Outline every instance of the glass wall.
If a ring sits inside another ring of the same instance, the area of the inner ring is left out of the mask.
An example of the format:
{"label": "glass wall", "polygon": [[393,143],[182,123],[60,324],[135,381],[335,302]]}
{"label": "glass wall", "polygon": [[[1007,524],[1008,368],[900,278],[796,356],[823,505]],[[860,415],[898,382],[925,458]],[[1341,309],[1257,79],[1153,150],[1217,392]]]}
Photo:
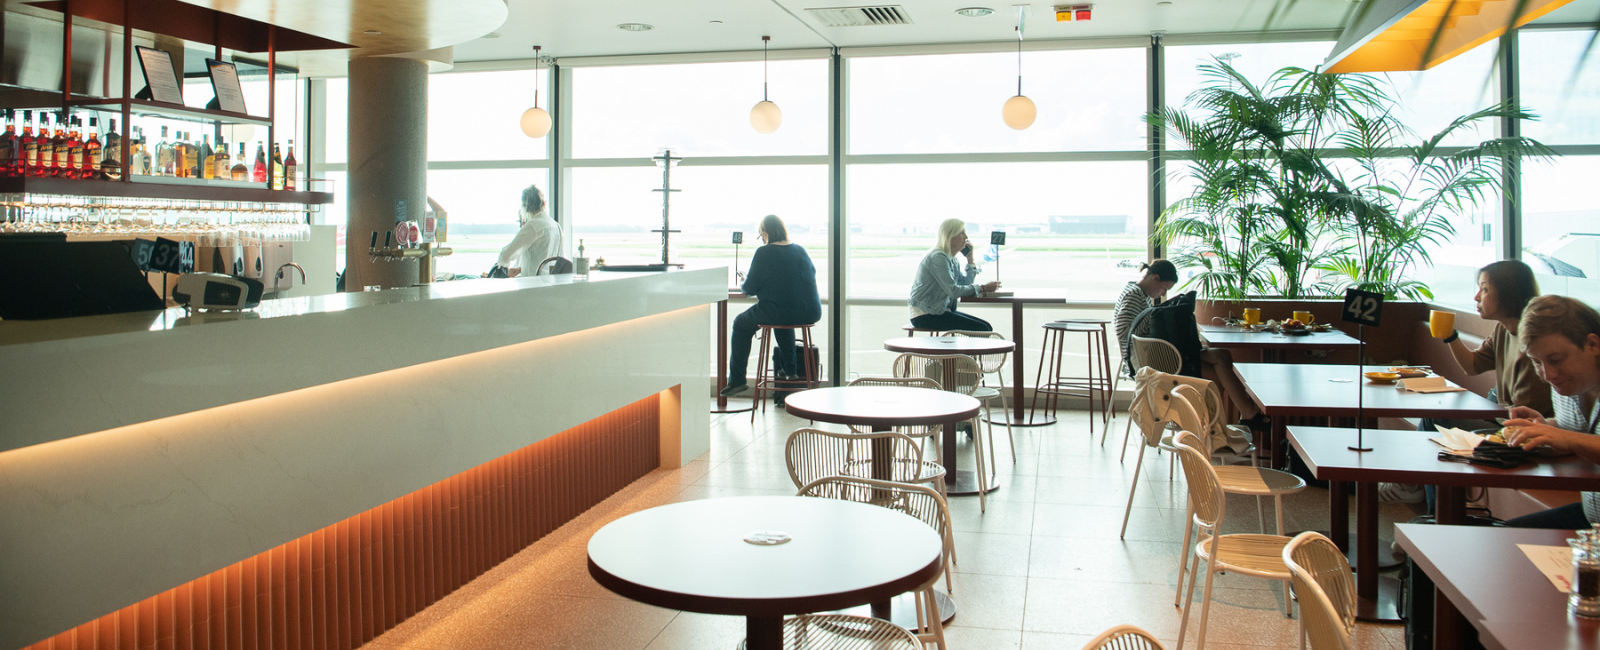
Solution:
{"label": "glass wall", "polygon": [[1567,152],[1550,162],[1532,162],[1525,167],[1523,177],[1522,259],[1535,269],[1543,292],[1576,296],[1593,304],[1600,303],[1600,206],[1591,187],[1600,175],[1600,156],[1593,145],[1600,145],[1600,66],[1592,52],[1585,61],[1583,54],[1594,33],[1590,31],[1536,31],[1520,33],[1521,74],[1520,83],[1522,102],[1541,118],[1524,126],[1523,134]]}

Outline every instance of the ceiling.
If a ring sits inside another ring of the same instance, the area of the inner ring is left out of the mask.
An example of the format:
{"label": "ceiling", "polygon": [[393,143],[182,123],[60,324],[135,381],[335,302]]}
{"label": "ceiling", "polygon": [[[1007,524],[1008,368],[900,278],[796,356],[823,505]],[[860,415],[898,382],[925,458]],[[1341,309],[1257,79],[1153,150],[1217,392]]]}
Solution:
{"label": "ceiling", "polygon": [[[565,57],[759,50],[761,35],[771,35],[773,49],[966,43],[1004,41],[1014,38],[1015,5],[975,0],[900,0],[897,4],[908,14],[912,24],[829,28],[807,13],[805,9],[870,4],[837,0],[692,0],[675,3],[659,0],[508,0],[509,12],[505,23],[495,30],[499,38],[478,38],[454,46],[455,62],[530,58],[532,45],[541,45],[546,56]],[[1164,5],[1160,0],[1103,0],[1095,4],[1093,18],[1087,22],[1055,23],[1051,4],[1030,3],[1026,36],[1029,40],[1146,35],[1153,31],[1181,34],[1322,29],[1338,29],[1355,5],[1349,0],[1171,0]],[[1594,22],[1600,15],[1600,0],[1577,0],[1538,22]],[[991,7],[995,13],[975,19],[956,15],[955,9],[972,6]],[[617,28],[620,23],[646,23],[655,29],[631,33]]]}

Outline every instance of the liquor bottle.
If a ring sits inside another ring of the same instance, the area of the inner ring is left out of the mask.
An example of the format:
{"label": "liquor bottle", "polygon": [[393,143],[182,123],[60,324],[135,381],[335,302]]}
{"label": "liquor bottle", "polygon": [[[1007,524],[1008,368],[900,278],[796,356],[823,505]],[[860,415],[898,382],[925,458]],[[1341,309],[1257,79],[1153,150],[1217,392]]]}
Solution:
{"label": "liquor bottle", "polygon": [[0,176],[9,177],[17,176],[15,163],[18,151],[18,143],[14,120],[13,109],[5,109],[4,114],[6,126],[4,133],[0,137]]}
{"label": "liquor bottle", "polygon": [[160,139],[155,146],[154,158],[155,166],[154,175],[163,176],[172,176],[176,174],[176,150],[168,141],[168,127],[162,125],[160,133]]}
{"label": "liquor bottle", "polygon": [[272,170],[273,174],[272,181],[272,189],[277,190],[281,190],[285,188],[284,177],[284,162],[278,145],[275,142],[272,157]]}
{"label": "liquor bottle", "polygon": [[140,127],[138,140],[139,148],[139,157],[137,165],[136,173],[144,175],[150,175],[154,166],[151,148],[141,128]]}
{"label": "liquor bottle", "polygon": [[174,143],[175,149],[175,176],[187,178],[191,176],[192,168],[192,154],[191,147],[188,141],[189,132],[177,132]]}
{"label": "liquor bottle", "polygon": [[53,140],[55,159],[55,168],[52,175],[59,177],[71,177],[71,151],[68,131],[67,116],[63,113],[57,113],[56,118],[56,125]]}
{"label": "liquor bottle", "polygon": [[246,155],[245,143],[241,142],[238,145],[238,153],[234,163],[230,170],[231,179],[237,181],[248,181],[250,173],[244,162]]}
{"label": "liquor bottle", "polygon": [[88,179],[96,179],[100,177],[103,145],[98,136],[98,118],[90,116],[89,121],[89,127],[86,133],[82,154],[83,166],[79,178]]}
{"label": "liquor bottle", "polygon": [[68,158],[68,167],[62,176],[66,178],[79,179],[84,178],[85,162],[85,148],[86,144],[81,133],[81,120],[77,117],[72,115],[69,119],[69,124],[67,136]]}
{"label": "liquor bottle", "polygon": [[[210,180],[216,178],[216,167],[217,149],[213,149],[209,140],[209,136],[204,136],[201,151],[201,163],[202,172],[201,176],[205,179]],[[220,149],[221,141],[219,136],[218,144]]]}
{"label": "liquor bottle", "polygon": [[35,175],[41,177],[53,176],[55,164],[55,150],[49,122],[49,113],[41,112],[38,133],[36,138],[37,148],[37,164],[35,168]]}
{"label": "liquor bottle", "polygon": [[218,141],[214,150],[214,158],[211,163],[212,171],[210,177],[216,179],[227,180],[231,178],[231,165],[230,156],[227,145],[219,135]]}
{"label": "liquor bottle", "polygon": [[203,135],[202,140],[197,152],[196,161],[196,178],[210,179],[214,178],[215,153],[210,143],[209,135]]}
{"label": "liquor bottle", "polygon": [[258,183],[264,183],[267,179],[267,172],[264,145],[258,144],[258,148],[254,158],[252,180]]}
{"label": "liquor bottle", "polygon": [[23,115],[23,127],[22,134],[19,140],[22,150],[22,157],[21,166],[18,170],[20,176],[36,176],[38,165],[38,143],[35,137],[33,128],[32,111],[24,110]]}
{"label": "liquor bottle", "polygon": [[105,136],[100,164],[100,174],[102,178],[109,180],[120,180],[122,175],[121,158],[122,137],[118,132],[118,125],[116,119],[112,118]]}
{"label": "liquor bottle", "polygon": [[293,140],[288,140],[288,153],[283,163],[284,173],[284,189],[292,191],[297,190],[296,181],[297,161],[294,154],[294,144]]}

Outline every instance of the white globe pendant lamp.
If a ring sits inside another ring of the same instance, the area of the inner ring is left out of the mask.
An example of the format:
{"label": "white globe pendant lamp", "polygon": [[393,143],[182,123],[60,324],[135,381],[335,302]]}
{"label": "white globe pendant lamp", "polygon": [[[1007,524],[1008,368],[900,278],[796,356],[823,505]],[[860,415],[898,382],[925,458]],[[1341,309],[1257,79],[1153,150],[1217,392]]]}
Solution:
{"label": "white globe pendant lamp", "polygon": [[540,54],[541,46],[533,46],[536,57],[535,81],[534,85],[535,95],[534,106],[523,113],[520,119],[520,127],[524,134],[531,138],[542,138],[548,133],[552,125],[552,118],[546,110],[538,106],[538,89],[539,85],[538,76],[539,64],[541,60]]}
{"label": "white globe pendant lamp", "polygon": [[763,100],[757,103],[750,112],[750,121],[753,128],[759,133],[768,134],[775,132],[782,124],[782,111],[777,105],[769,100],[767,96],[767,48],[770,41],[770,36],[763,36]]}
{"label": "white globe pendant lamp", "polygon": [[1020,23],[1017,30],[1018,38],[1018,87],[1017,94],[1006,101],[1002,108],[1002,118],[1006,125],[1015,130],[1025,130],[1033,124],[1037,116],[1037,110],[1033,101],[1022,94],[1021,56],[1022,52],[1022,33]]}

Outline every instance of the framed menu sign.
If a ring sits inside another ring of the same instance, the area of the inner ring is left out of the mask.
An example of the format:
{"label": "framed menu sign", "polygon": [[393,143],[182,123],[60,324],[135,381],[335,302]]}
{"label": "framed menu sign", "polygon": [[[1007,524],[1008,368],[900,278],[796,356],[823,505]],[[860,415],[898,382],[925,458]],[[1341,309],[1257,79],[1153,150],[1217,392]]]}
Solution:
{"label": "framed menu sign", "polygon": [[247,113],[241,86],[235,64],[207,58],[206,60],[216,99],[217,109],[224,111],[243,114]]}
{"label": "framed menu sign", "polygon": [[167,52],[158,49],[141,46],[136,46],[141,67],[147,85],[145,91],[152,101],[183,105],[182,89],[170,56]]}

